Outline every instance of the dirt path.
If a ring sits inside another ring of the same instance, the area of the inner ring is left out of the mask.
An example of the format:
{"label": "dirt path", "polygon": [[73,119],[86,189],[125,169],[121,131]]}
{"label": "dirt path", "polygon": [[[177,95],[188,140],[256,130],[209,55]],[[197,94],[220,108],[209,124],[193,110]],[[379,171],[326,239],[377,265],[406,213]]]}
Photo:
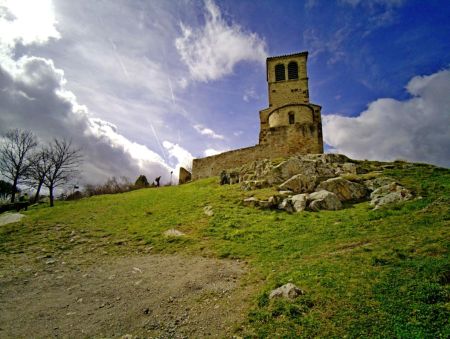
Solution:
{"label": "dirt path", "polygon": [[[245,317],[252,288],[243,286],[241,280],[246,270],[245,265],[239,262],[173,255],[147,255],[143,256],[106,258],[94,265],[78,265],[50,259],[36,266],[31,259],[20,267],[11,266],[3,269],[0,278],[0,337],[120,337],[126,335],[145,337],[177,338],[190,337],[229,337]],[[16,275],[15,270],[27,273]]]}

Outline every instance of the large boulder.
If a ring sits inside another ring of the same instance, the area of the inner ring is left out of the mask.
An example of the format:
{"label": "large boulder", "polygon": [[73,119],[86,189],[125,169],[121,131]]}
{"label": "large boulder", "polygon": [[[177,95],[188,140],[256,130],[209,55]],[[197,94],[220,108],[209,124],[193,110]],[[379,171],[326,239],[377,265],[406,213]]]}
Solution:
{"label": "large boulder", "polygon": [[302,174],[306,176],[312,176],[316,175],[316,161],[308,160],[304,160],[300,158],[296,157],[292,157],[272,168],[268,176],[268,181],[272,183],[279,183],[285,181],[293,176],[298,174]]}
{"label": "large boulder", "polygon": [[291,197],[289,197],[284,199],[283,199],[281,203],[278,205],[278,209],[287,211],[287,212],[291,213],[295,212],[292,202]]}
{"label": "large boulder", "polygon": [[296,212],[300,212],[305,210],[307,206],[308,198],[308,194],[297,194],[299,195],[295,195],[290,198],[293,210]]}
{"label": "large boulder", "polygon": [[301,295],[306,294],[302,290],[295,285],[291,283],[288,283],[276,289],[272,290],[269,296],[269,299],[278,298],[282,298],[290,300],[294,299]]}
{"label": "large boulder", "polygon": [[308,200],[312,202],[309,203],[309,209],[313,211],[326,210],[337,210],[342,209],[342,203],[334,193],[325,190],[321,190],[310,194]]}
{"label": "large boulder", "polygon": [[371,198],[370,205],[377,209],[383,206],[388,204],[401,202],[406,201],[412,199],[413,196],[409,190],[402,186],[392,181],[391,183],[380,187],[375,190],[371,193]]}
{"label": "large boulder", "polygon": [[329,153],[325,153],[321,154],[308,154],[300,157],[303,159],[317,161],[323,163],[338,163],[342,164],[348,162],[349,162],[350,159],[346,156],[342,154]]}
{"label": "large boulder", "polygon": [[363,199],[367,196],[368,192],[365,186],[360,184],[349,181],[341,177],[335,177],[322,182],[317,186],[317,190],[324,190],[335,193],[340,201],[357,200]]}
{"label": "large boulder", "polygon": [[306,193],[314,191],[317,184],[318,178],[314,175],[297,174],[292,177],[286,181],[282,183],[279,187],[280,190],[289,190],[295,193]]}
{"label": "large boulder", "polygon": [[[306,154],[308,155],[294,156],[289,158],[276,165],[269,159],[258,160],[235,169],[239,174],[239,182],[266,181],[270,186],[282,183],[296,175],[301,174],[307,176],[315,176],[323,180],[345,174],[357,174],[360,167],[345,156],[340,154]],[[229,180],[234,182],[236,180]]]}
{"label": "large boulder", "polygon": [[248,206],[257,207],[259,206],[260,200],[254,197],[250,197],[243,200],[243,202],[244,206]]}
{"label": "large boulder", "polygon": [[303,211],[306,209],[308,201],[308,194],[296,194],[298,195],[291,196],[284,199],[278,204],[277,208],[281,210],[284,210],[290,213],[299,212]]}
{"label": "large boulder", "polygon": [[364,184],[369,190],[373,191],[380,187],[393,183],[395,183],[395,180],[392,178],[384,176],[380,176],[373,179],[366,180],[365,179]]}

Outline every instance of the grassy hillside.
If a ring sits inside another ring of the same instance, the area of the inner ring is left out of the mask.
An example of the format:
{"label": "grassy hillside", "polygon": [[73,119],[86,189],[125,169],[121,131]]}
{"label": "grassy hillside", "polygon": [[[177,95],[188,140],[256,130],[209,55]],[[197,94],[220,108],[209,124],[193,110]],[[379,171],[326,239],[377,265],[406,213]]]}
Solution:
{"label": "grassy hillside", "polygon": [[[22,254],[34,254],[44,249],[48,252],[59,253],[81,249],[86,252],[120,255],[137,252],[181,253],[245,260],[250,264],[251,272],[245,283],[258,283],[259,289],[245,325],[237,330],[241,336],[366,337],[450,337],[450,170],[424,165],[404,166],[398,162],[396,167],[385,170],[385,174],[393,177],[419,197],[409,202],[374,211],[370,210],[368,203],[348,204],[345,209],[338,211],[304,212],[296,214],[245,207],[241,204],[243,198],[251,195],[268,196],[271,189],[248,192],[241,191],[238,185],[219,186],[217,178],[202,180],[181,186],[146,189],[123,194],[99,196],[72,202],[59,203],[53,208],[37,208],[26,212],[27,218],[21,222],[0,227],[0,258],[3,262],[12,260]],[[305,291],[306,295],[290,303],[282,301],[268,302],[269,290],[291,281]],[[184,237],[165,237],[162,232],[174,228],[184,233]],[[203,208],[208,205],[212,206],[214,216],[204,215]]]}

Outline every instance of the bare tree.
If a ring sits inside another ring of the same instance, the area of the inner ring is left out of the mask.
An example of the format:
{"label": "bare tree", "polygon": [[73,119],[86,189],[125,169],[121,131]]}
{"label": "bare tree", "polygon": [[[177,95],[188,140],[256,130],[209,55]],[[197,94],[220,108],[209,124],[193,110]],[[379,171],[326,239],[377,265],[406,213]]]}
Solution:
{"label": "bare tree", "polygon": [[17,186],[25,176],[30,166],[29,157],[31,155],[31,151],[37,146],[36,138],[32,132],[15,129],[7,132],[0,147],[0,172],[4,177],[12,182],[11,202],[15,202],[15,195],[17,191]]}
{"label": "bare tree", "polygon": [[30,186],[36,188],[36,192],[33,201],[38,203],[39,199],[40,191],[44,183],[45,177],[49,172],[51,168],[52,163],[50,157],[50,151],[46,148],[42,148],[30,158],[30,165],[28,170],[26,174],[26,183]]}
{"label": "bare tree", "polygon": [[50,200],[50,206],[54,207],[54,189],[59,186],[66,184],[69,180],[73,178],[78,174],[80,165],[82,160],[82,157],[80,149],[76,149],[72,147],[71,142],[64,139],[59,140],[55,138],[48,148],[50,167],[48,173],[45,175],[44,184],[49,190]]}

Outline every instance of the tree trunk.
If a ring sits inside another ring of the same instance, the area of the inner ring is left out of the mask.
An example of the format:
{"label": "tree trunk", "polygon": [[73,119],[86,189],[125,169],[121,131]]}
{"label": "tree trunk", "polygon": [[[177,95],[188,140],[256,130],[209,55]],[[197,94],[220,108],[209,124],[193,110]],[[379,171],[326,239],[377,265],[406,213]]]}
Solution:
{"label": "tree trunk", "polygon": [[11,195],[11,203],[14,203],[15,201],[15,197],[17,189],[17,180],[18,182],[17,178],[15,178],[13,184]]}
{"label": "tree trunk", "polygon": [[53,186],[49,187],[49,191],[50,203],[50,207],[53,207],[54,205],[53,187],[51,187]]}
{"label": "tree trunk", "polygon": [[43,184],[43,181],[39,181],[37,188],[37,190],[34,198],[33,203],[37,203],[39,200],[39,196],[41,188]]}

